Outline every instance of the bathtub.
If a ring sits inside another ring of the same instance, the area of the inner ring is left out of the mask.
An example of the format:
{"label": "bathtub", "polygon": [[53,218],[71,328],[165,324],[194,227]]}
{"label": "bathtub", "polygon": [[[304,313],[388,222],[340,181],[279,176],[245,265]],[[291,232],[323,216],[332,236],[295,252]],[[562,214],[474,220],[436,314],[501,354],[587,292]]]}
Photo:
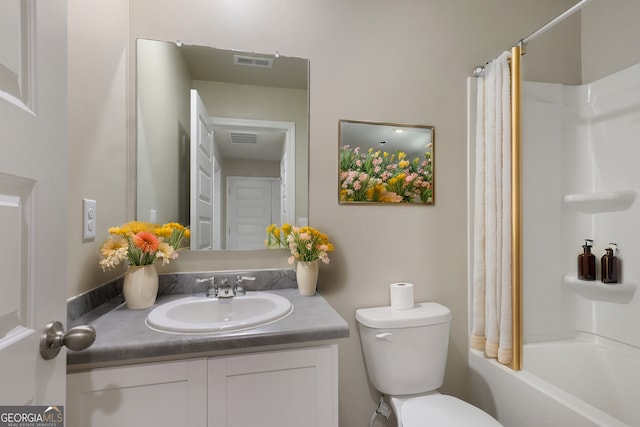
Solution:
{"label": "bathtub", "polygon": [[482,353],[473,350],[469,352],[470,380],[470,401],[495,417],[506,427],[640,427],[640,349],[588,334],[580,334],[573,340],[525,344],[523,356],[523,371],[516,372],[484,357]]}

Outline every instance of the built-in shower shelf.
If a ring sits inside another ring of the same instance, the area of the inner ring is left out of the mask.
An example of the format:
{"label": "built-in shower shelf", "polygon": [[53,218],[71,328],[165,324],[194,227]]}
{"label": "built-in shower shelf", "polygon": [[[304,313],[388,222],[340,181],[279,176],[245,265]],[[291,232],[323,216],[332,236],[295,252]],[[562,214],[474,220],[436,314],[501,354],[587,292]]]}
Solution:
{"label": "built-in shower shelf", "polygon": [[622,211],[629,209],[635,201],[637,194],[637,190],[622,190],[616,191],[589,193],[565,194],[564,199],[565,203],[578,211],[585,213],[598,213]]}
{"label": "built-in shower shelf", "polygon": [[587,281],[576,278],[578,276],[564,275],[564,285],[571,289],[577,294],[586,298],[594,300],[606,301],[622,303],[629,302],[635,293],[637,286],[636,282],[632,281],[613,284],[605,284],[599,281]]}

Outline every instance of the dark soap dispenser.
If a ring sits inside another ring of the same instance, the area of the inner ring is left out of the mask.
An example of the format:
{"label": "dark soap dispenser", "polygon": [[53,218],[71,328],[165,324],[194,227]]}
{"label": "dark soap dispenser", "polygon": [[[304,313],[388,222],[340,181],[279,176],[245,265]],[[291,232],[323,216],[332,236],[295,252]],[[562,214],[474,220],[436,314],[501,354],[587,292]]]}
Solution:
{"label": "dark soap dispenser", "polygon": [[584,252],[578,255],[578,278],[582,280],[587,280],[592,281],[596,279],[596,260],[594,254],[591,253],[591,248],[593,244],[593,240],[589,239],[585,239],[585,243],[582,247]]}
{"label": "dark soap dispenser", "polygon": [[618,283],[618,260],[615,254],[617,247],[616,243],[609,243],[609,247],[605,248],[606,252],[601,258],[601,279],[602,283],[613,284]]}

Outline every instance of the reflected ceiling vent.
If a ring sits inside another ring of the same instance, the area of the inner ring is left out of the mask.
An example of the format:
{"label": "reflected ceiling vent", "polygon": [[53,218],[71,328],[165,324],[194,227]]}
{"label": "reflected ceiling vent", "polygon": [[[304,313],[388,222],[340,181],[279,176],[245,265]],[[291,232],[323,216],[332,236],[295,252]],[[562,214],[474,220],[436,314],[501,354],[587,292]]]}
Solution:
{"label": "reflected ceiling vent", "polygon": [[237,132],[232,131],[230,134],[231,143],[248,144],[257,144],[258,135],[257,133]]}
{"label": "reflected ceiling vent", "polygon": [[241,65],[257,67],[268,68],[273,68],[273,58],[265,58],[248,56],[238,55],[234,55],[234,65]]}

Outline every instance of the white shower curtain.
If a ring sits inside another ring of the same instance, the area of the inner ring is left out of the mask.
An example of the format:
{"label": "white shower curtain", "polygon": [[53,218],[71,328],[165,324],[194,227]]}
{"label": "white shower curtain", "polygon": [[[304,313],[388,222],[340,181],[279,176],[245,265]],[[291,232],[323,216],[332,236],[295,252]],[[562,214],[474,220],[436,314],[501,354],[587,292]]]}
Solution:
{"label": "white shower curtain", "polygon": [[471,347],[485,352],[488,357],[497,358],[500,363],[509,364],[512,360],[511,243],[511,122],[509,52],[504,52],[495,60],[487,64],[483,73],[478,79],[476,131],[476,163],[474,221],[473,313]]}

